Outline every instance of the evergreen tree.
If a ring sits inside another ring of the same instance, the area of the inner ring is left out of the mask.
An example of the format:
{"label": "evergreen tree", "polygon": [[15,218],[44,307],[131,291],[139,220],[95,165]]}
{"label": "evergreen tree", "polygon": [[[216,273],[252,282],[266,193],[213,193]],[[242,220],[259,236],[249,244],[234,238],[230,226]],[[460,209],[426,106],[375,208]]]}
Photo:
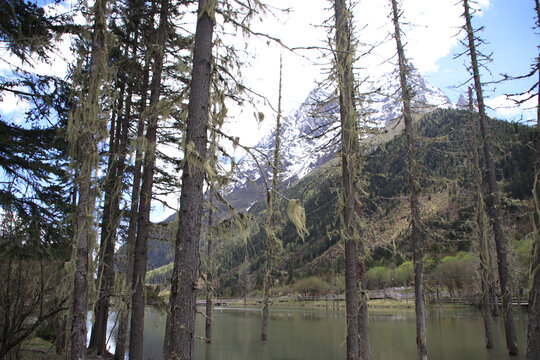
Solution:
{"label": "evergreen tree", "polygon": [[107,0],[96,0],[92,11],[94,19],[88,80],[82,87],[87,91],[87,96],[81,96],[72,116],[69,130],[72,153],[72,157],[76,174],[76,183],[78,190],[75,263],[75,276],[73,292],[73,315],[71,329],[71,359],[86,359],[86,321],[87,317],[88,283],[87,279],[89,271],[88,261],[89,253],[89,247],[93,241],[94,213],[95,195],[92,191],[92,183],[93,175],[98,166],[98,145],[106,135],[100,101],[102,92],[102,87],[106,73],[107,44],[106,40],[107,32],[106,20]]}
{"label": "evergreen tree", "polygon": [[[16,214],[23,227],[33,224],[40,227],[43,236],[36,238],[35,248],[52,246],[61,247],[69,246],[69,236],[65,221],[71,210],[69,194],[62,190],[70,186],[66,170],[67,160],[67,149],[66,132],[68,112],[71,105],[68,96],[70,89],[66,81],[54,76],[38,75],[31,70],[23,70],[19,63],[33,67],[30,58],[37,58],[46,63],[51,63],[50,53],[55,49],[54,36],[63,34],[60,24],[67,24],[70,19],[66,17],[51,18],[45,14],[44,9],[30,2],[18,1],[0,3],[0,39],[6,46],[8,56],[1,60],[9,65],[12,72],[0,78],[0,99],[11,95],[28,105],[28,110],[20,115],[24,119],[15,123],[8,118],[0,118],[0,170],[2,174],[2,181],[0,185],[0,206],[5,212]],[[0,243],[0,251],[9,252],[10,242]]]}
{"label": "evergreen tree", "polygon": [[170,310],[167,317],[166,332],[163,349],[163,358],[188,360],[193,356],[195,324],[196,296],[196,286],[198,275],[198,260],[199,242],[201,230],[204,171],[200,163],[205,161],[206,156],[209,100],[212,62],[212,41],[215,23],[216,0],[200,0],[198,6],[193,58],[193,66],[186,129],[185,165],[183,169],[178,231],[176,238],[174,267],[171,281]]}
{"label": "evergreen tree", "polygon": [[144,157],[137,227],[137,235],[134,248],[132,299],[131,304],[131,322],[129,346],[130,359],[142,359],[143,353],[143,337],[145,301],[144,294],[146,271],[148,240],[150,229],[150,216],[154,171],[156,159],[156,141],[159,115],[158,108],[161,92],[162,75],[165,52],[165,46],[168,32],[169,0],[162,0],[160,4],[160,22],[156,37],[156,45],[152,55],[153,61],[153,69],[150,93],[149,114],[145,138],[146,142]]}

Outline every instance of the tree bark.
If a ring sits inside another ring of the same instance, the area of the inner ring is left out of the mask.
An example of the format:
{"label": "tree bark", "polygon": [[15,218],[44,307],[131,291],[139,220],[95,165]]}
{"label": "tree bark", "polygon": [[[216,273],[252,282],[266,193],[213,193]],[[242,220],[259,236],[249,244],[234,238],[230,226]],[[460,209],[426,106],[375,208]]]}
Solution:
{"label": "tree bark", "polygon": [[474,108],[471,88],[469,88],[469,109],[471,149],[474,174],[477,207],[476,212],[476,219],[478,234],[478,243],[479,249],[481,282],[482,292],[482,309],[486,344],[486,348],[493,348],[492,322],[491,312],[492,310],[489,278],[491,270],[488,244],[486,230],[486,218],[482,184],[482,175],[480,161],[478,153],[476,138],[476,125],[474,117]]}
{"label": "tree bark", "polygon": [[271,273],[277,252],[280,247],[276,234],[280,231],[279,222],[276,206],[276,194],[279,184],[279,158],[281,138],[280,139],[281,129],[281,116],[282,82],[282,60],[280,57],[280,71],[278,91],[278,108],[276,121],[275,142],[272,170],[273,169],[271,189],[267,189],[268,223],[265,254],[266,258],[265,263],[265,273],[263,281],[263,303],[261,327],[261,340],[267,340],[269,307],[269,292],[271,284]]}
{"label": "tree bark", "polygon": [[345,245],[345,284],[346,288],[347,350],[347,360],[369,359],[369,346],[367,328],[367,305],[363,296],[360,303],[358,293],[359,276],[362,282],[365,278],[364,264],[359,262],[358,255],[358,247],[361,246],[361,254],[363,254],[363,248],[360,242],[359,218],[361,214],[359,201],[357,194],[359,171],[359,148],[358,131],[356,123],[356,111],[354,97],[354,77],[352,67],[354,59],[354,49],[351,43],[351,14],[347,7],[345,0],[336,0],[334,4],[335,18],[335,32],[337,75],[339,90],[339,98],[341,125],[341,152],[342,170],[343,234]]}
{"label": "tree bark", "polygon": [[[115,360],[124,360],[126,348],[126,343],[131,305],[131,300],[133,285],[133,274],[135,245],[137,232],[137,225],[140,195],[143,155],[143,149],[137,147],[135,153],[135,164],[133,172],[133,182],[131,196],[131,206],[129,216],[129,223],[125,245],[127,249],[126,254],[125,283],[130,292],[124,295],[125,308],[120,312],[115,353]],[[147,105],[149,86],[150,61],[146,61],[144,66],[142,86],[140,90],[141,96],[139,111],[139,118],[138,122],[136,143],[141,144],[143,143],[145,124],[143,115]],[[136,56],[138,45],[138,28],[141,4],[137,1],[137,7],[134,12],[138,15],[134,16],[135,32],[133,51],[133,55]]]}
{"label": "tree bark", "polygon": [[391,0],[392,4],[392,8],[394,29],[394,37],[396,41],[399,67],[400,84],[402,92],[403,112],[405,127],[407,154],[407,163],[409,194],[412,222],[411,233],[413,253],[415,288],[416,335],[418,360],[427,360],[426,328],[425,319],[424,289],[422,256],[423,250],[423,228],[420,215],[419,202],[418,196],[419,192],[418,173],[416,159],[416,142],[412,122],[411,101],[412,99],[411,90],[407,81],[409,71],[401,39],[398,8],[396,0]]}
{"label": "tree bark", "polygon": [[369,328],[368,305],[367,276],[365,261],[365,251],[361,243],[359,243],[357,252],[358,260],[358,287],[360,291],[358,310],[359,353],[359,360],[369,360],[371,356],[369,340]]}
{"label": "tree bark", "polygon": [[211,78],[213,34],[215,23],[214,13],[216,5],[216,0],[199,0],[197,22],[195,36],[192,77],[188,108],[188,117],[186,127],[186,140],[185,159],[182,177],[182,185],[178,228],[175,247],[175,257],[171,282],[170,311],[167,318],[166,335],[164,340],[163,359],[178,359],[185,360],[192,359],[194,347],[194,340],[197,286],[199,255],[199,244],[201,229],[203,197],[204,170],[201,163],[206,159],[207,136],[209,103],[209,91]]}
{"label": "tree bark", "polygon": [[[101,231],[99,275],[98,281],[99,287],[98,297],[95,308],[95,320],[91,334],[89,348],[95,351],[97,355],[105,355],[107,335],[107,326],[111,296],[114,283],[114,263],[115,243],[121,215],[119,206],[123,188],[123,184],[127,153],[129,125],[129,116],[131,112],[131,98],[133,91],[131,83],[125,95],[126,82],[121,78],[120,91],[120,95],[116,111],[116,125],[111,132],[109,150],[109,162],[104,187],[105,200],[104,204]],[[129,50],[126,46],[125,55],[127,57]],[[124,107],[124,97],[125,99],[125,110]]]}
{"label": "tree bark", "polygon": [[150,216],[153,180],[156,157],[156,143],[158,124],[158,105],[160,97],[161,80],[164,60],[164,50],[167,39],[168,25],[169,0],[161,0],[160,22],[157,34],[156,45],[153,55],[153,71],[152,76],[148,123],[146,135],[146,143],[138,217],[137,234],[134,250],[133,281],[131,309],[131,324],[129,346],[130,359],[141,360],[143,352],[144,308],[145,304],[145,280],[147,264],[148,237],[150,229]]}
{"label": "tree bark", "polygon": [[503,314],[505,327],[507,350],[510,355],[517,355],[518,351],[516,334],[511,301],[511,295],[509,287],[510,283],[510,279],[508,271],[507,250],[506,240],[502,231],[500,202],[494,163],[492,156],[491,143],[487,127],[487,117],[485,111],[485,107],[477,57],[477,53],[468,0],[463,0],[464,9],[465,25],[467,33],[470,57],[479,111],[479,119],[483,144],[485,166],[487,171],[488,195],[488,207],[493,229],[497,255],[498,270],[503,303]]}
{"label": "tree bark", "polygon": [[[213,260],[212,256],[213,248],[213,210],[212,206],[213,194],[212,188],[210,191],[208,222],[207,239],[207,263],[206,286],[206,304],[205,312],[206,310],[205,325],[205,339],[206,343],[211,343],[212,335],[213,291]],[[215,149],[212,144],[211,156],[214,156]],[[212,132],[213,142],[215,142],[215,132]]]}
{"label": "tree bark", "polygon": [[[72,129],[76,138],[74,145],[78,164],[78,174],[76,181],[78,185],[79,195],[77,207],[77,217],[76,240],[77,245],[73,300],[73,315],[71,327],[71,343],[70,354],[72,360],[86,359],[86,325],[88,292],[87,283],[89,246],[93,223],[93,215],[95,199],[91,193],[92,174],[98,165],[97,144],[100,140],[100,129],[104,127],[99,115],[100,109],[99,101],[101,90],[102,81],[105,75],[106,47],[105,37],[106,33],[106,14],[107,0],[97,0],[94,5],[94,21],[88,90],[88,95],[80,105],[77,122],[77,129]],[[80,149],[84,149],[85,155],[80,154]]]}

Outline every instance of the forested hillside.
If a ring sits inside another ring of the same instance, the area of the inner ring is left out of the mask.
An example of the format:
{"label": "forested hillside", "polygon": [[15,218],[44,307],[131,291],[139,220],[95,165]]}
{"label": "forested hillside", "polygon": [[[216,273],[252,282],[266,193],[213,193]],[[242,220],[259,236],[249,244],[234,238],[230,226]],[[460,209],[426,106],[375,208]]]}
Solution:
{"label": "forested hillside", "polygon": [[[462,252],[477,256],[476,231],[474,227],[475,207],[471,167],[469,121],[467,111],[440,109],[426,115],[417,122],[421,144],[419,148],[419,160],[422,187],[421,202],[428,232],[426,257],[430,259],[430,268],[434,271],[444,258]],[[331,283],[335,277],[343,275],[344,257],[339,228],[339,215],[336,210],[339,187],[338,159],[334,159],[282,191],[285,197],[300,199],[306,211],[308,235],[303,240],[298,237],[292,223],[283,215],[284,226],[280,238],[283,248],[274,275],[280,284],[292,284],[300,279],[315,275]],[[380,268],[395,269],[411,260],[407,200],[404,136],[399,135],[373,149],[365,149],[364,157],[363,226],[368,252],[368,268]],[[531,245],[523,237],[531,231],[532,188],[534,151],[531,147],[534,131],[529,127],[492,119],[489,126],[492,130],[499,181],[504,195],[505,230],[522,256]],[[249,259],[248,270],[256,280],[253,289],[261,286],[262,248],[263,229],[258,227],[246,242],[229,240],[219,242],[218,261],[219,278],[217,282],[218,294],[225,296],[240,295],[242,274],[246,269],[245,258]],[[165,267],[149,275],[149,282],[167,285],[168,279]],[[250,207],[249,212],[256,220],[265,217],[266,206],[263,200]],[[151,252],[150,264],[158,262],[161,255]],[[520,272],[527,272],[527,260],[521,258]],[[281,213],[286,214],[287,201],[280,201]],[[520,279],[522,287],[527,281]],[[477,264],[470,269],[475,272]]]}

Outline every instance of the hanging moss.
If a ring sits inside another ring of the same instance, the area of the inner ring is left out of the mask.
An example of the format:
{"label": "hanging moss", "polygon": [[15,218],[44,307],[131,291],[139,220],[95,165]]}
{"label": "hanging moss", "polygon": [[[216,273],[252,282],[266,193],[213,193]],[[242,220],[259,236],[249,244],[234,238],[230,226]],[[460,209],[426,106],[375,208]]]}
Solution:
{"label": "hanging moss", "polygon": [[310,235],[306,227],[306,216],[304,207],[301,205],[300,200],[296,199],[292,199],[288,201],[287,213],[288,217],[295,226],[298,236],[304,241],[305,236]]}

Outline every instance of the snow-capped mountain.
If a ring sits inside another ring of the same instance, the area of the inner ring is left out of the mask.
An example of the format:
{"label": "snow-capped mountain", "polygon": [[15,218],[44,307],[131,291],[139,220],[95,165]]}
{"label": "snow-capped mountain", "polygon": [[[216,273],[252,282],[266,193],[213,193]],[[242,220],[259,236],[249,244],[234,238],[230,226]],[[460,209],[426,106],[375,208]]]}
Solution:
{"label": "snow-capped mountain", "polygon": [[[311,91],[302,105],[290,115],[283,118],[281,127],[280,176],[280,185],[285,187],[332,159],[339,150],[339,107],[336,95],[316,87]],[[265,135],[255,147],[256,151],[243,157],[238,164],[239,170],[226,195],[231,203],[239,210],[248,210],[264,193],[264,183],[271,184],[273,154],[275,142],[275,126],[273,131]],[[393,126],[399,120],[401,113],[400,87],[396,75],[391,73],[383,76],[376,82],[375,91],[363,96],[359,103],[360,118],[364,120],[369,127],[381,129]],[[426,82],[418,73],[413,71],[412,82],[414,94],[413,110],[417,113],[424,113],[438,107],[451,107],[451,102],[441,90]]]}

